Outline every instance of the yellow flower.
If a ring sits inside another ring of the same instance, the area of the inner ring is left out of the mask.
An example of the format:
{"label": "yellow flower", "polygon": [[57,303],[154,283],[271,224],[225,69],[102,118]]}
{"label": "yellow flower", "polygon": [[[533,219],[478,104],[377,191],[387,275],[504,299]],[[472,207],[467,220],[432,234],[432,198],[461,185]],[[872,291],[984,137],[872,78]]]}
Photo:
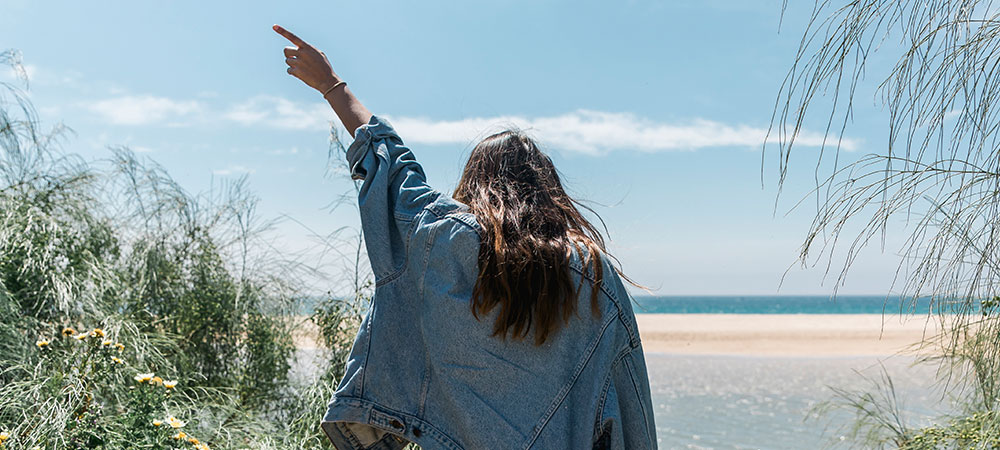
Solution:
{"label": "yellow flower", "polygon": [[102,346],[107,347],[111,346],[114,343],[110,340],[105,340],[103,341],[102,342]]}
{"label": "yellow flower", "polygon": [[70,336],[76,334],[76,332],[73,328],[69,327],[67,327],[62,330],[62,334],[65,336]]}
{"label": "yellow flower", "polygon": [[2,431],[4,432],[0,432],[0,443],[2,443],[8,439],[10,438],[10,433],[6,431]]}
{"label": "yellow flower", "polygon": [[137,382],[142,383],[148,381],[149,381],[153,378],[154,374],[152,373],[139,373],[141,374],[137,374],[134,378]]}
{"label": "yellow flower", "polygon": [[94,337],[103,337],[105,336],[105,332],[101,329],[100,328],[96,328],[89,334]]}
{"label": "yellow flower", "polygon": [[116,349],[120,352],[124,350],[124,345],[120,343],[116,343],[118,344],[115,344]]}
{"label": "yellow flower", "polygon": [[156,376],[150,379],[150,384],[160,385],[163,381],[161,377]]}
{"label": "yellow flower", "polygon": [[163,381],[163,386],[167,389],[171,389],[175,387],[178,381],[174,380],[170,380],[172,381]]}
{"label": "yellow flower", "polygon": [[179,440],[185,438],[187,435],[182,431],[180,431],[175,435],[173,437],[175,440]]}
{"label": "yellow flower", "polygon": [[157,427],[161,426],[163,422],[162,421],[157,419],[152,421],[152,424]]}
{"label": "yellow flower", "polygon": [[88,336],[88,334],[84,332],[85,333],[81,333],[75,336],[76,339],[81,341],[87,338]]}
{"label": "yellow flower", "polygon": [[210,450],[210,448],[208,445],[204,443],[199,443],[201,444],[196,444],[195,447],[198,450]]}
{"label": "yellow flower", "polygon": [[186,423],[172,416],[171,416],[166,419],[170,426],[174,428],[179,428],[183,427]]}
{"label": "yellow flower", "polygon": [[124,364],[124,361],[117,357],[112,357],[113,362],[114,362],[118,364]]}
{"label": "yellow flower", "polygon": [[199,441],[197,438],[193,437],[188,437],[187,441],[190,443],[197,445],[201,443]]}
{"label": "yellow flower", "polygon": [[49,345],[51,341],[44,339],[41,340],[37,340],[35,345],[40,348],[43,348]]}

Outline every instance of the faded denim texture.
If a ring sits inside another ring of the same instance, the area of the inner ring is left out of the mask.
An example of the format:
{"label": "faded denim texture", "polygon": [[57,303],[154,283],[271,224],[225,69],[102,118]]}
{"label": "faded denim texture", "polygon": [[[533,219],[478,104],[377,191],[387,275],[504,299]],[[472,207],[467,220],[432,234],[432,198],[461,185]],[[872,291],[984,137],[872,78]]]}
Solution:
{"label": "faded denim texture", "polygon": [[[321,425],[337,449],[401,449],[410,440],[427,449],[656,449],[656,438],[646,366],[629,295],[607,258],[603,259],[605,276],[599,296],[600,318],[593,318],[590,309],[590,281],[580,290],[579,313],[538,348],[531,341],[491,337],[494,313],[476,320],[470,310],[471,291],[476,280],[480,227],[465,205],[427,186],[422,168],[387,121],[374,116],[368,124],[359,127],[347,155],[353,178],[364,180],[359,197],[361,219],[376,286],[373,302],[357,333],[346,370]],[[575,283],[588,276],[575,254],[571,265]]]}

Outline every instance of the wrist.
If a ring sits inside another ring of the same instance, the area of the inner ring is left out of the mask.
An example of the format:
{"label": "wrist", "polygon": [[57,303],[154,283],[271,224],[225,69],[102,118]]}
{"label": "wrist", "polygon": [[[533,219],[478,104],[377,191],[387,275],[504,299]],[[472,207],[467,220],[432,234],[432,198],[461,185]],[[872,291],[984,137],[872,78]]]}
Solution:
{"label": "wrist", "polygon": [[323,97],[326,99],[333,92],[342,86],[346,89],[346,81],[340,81],[332,85],[322,92]]}
{"label": "wrist", "polygon": [[334,86],[343,81],[338,77],[338,76],[334,75],[327,80],[321,83],[316,87],[318,91],[322,93],[326,92]]}

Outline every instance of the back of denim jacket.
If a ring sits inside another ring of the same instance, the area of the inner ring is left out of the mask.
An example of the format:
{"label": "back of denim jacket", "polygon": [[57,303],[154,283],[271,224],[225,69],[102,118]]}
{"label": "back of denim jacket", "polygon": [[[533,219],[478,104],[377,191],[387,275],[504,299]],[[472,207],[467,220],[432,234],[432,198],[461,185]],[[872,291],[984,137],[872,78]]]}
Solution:
{"label": "back of denim jacket", "polygon": [[612,264],[601,254],[604,277],[598,297],[599,315],[592,315],[590,303],[592,276],[574,253],[570,266],[575,283],[583,281],[576,315],[538,347],[529,339],[504,339],[492,335],[496,311],[474,319],[469,305],[478,272],[478,256],[481,228],[466,206],[428,186],[422,169],[389,124],[377,117],[358,129],[347,155],[353,176],[364,180],[359,197],[363,231],[376,283],[374,300],[357,334],[345,374],[323,420],[323,428],[338,449],[400,449],[410,440],[427,449],[589,448],[640,449],[657,447],[646,367],[629,296]]}

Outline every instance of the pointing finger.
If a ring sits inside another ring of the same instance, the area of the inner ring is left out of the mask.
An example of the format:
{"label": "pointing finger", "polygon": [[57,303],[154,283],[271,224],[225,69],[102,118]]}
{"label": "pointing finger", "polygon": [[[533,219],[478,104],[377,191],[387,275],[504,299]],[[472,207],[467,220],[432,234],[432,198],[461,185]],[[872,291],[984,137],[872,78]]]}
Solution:
{"label": "pointing finger", "polygon": [[289,31],[278,25],[274,25],[273,28],[277,33],[281,35],[287,39],[292,43],[299,47],[303,47],[308,45],[307,43]]}
{"label": "pointing finger", "polygon": [[298,52],[296,48],[294,47],[285,47],[283,51],[286,58],[293,58],[298,56]]}

